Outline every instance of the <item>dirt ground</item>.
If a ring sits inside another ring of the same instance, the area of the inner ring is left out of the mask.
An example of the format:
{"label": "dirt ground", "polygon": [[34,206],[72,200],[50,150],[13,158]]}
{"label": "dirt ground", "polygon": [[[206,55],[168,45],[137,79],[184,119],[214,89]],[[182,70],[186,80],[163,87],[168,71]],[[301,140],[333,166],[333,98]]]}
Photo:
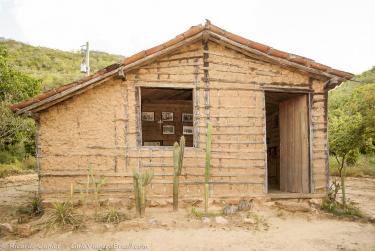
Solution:
{"label": "dirt ground", "polygon": [[[12,250],[16,249],[29,250],[153,250],[317,250],[375,250],[375,224],[339,219],[313,208],[308,212],[290,212],[280,209],[272,202],[256,202],[250,213],[242,212],[226,218],[227,222],[216,222],[215,217],[203,220],[190,215],[188,209],[181,209],[176,213],[172,212],[170,208],[147,208],[145,218],[128,220],[117,224],[99,223],[91,222],[81,229],[73,231],[69,230],[53,230],[48,232],[42,230],[26,238],[13,235],[6,236],[0,239],[0,250]],[[0,180],[0,223],[14,222],[15,209],[32,197],[37,188],[37,180],[36,175],[13,176]],[[348,197],[359,205],[362,211],[375,218],[375,179],[367,178],[348,178]],[[244,218],[252,218],[251,222],[245,222]],[[105,249],[104,244],[110,245]],[[42,221],[43,217],[35,222]]]}

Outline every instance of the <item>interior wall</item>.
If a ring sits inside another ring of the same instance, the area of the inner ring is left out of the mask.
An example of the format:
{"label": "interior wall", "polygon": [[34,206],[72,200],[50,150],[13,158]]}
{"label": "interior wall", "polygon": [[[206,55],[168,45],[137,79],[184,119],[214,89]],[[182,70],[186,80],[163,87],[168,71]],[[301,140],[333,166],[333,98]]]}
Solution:
{"label": "interior wall", "polygon": [[268,103],[265,107],[271,108],[266,110],[266,130],[267,138],[266,136],[267,144],[267,163],[268,179],[268,183],[269,189],[280,189],[280,179],[279,181],[280,175],[280,146],[279,123],[279,111],[278,104],[272,104]]}
{"label": "interior wall", "polygon": [[[164,101],[154,102],[142,102],[142,112],[154,112],[154,121],[142,121],[142,143],[147,142],[160,142],[160,146],[172,146],[174,142],[178,141],[183,134],[183,126],[193,126],[193,122],[182,122],[182,113],[188,113],[193,114],[193,106],[192,101],[173,100],[169,102]],[[175,128],[175,134],[163,134],[163,125],[173,125]],[[173,121],[162,121],[161,116],[162,112],[173,112]],[[193,135],[184,135],[186,140],[186,146],[191,147],[193,146]]]}

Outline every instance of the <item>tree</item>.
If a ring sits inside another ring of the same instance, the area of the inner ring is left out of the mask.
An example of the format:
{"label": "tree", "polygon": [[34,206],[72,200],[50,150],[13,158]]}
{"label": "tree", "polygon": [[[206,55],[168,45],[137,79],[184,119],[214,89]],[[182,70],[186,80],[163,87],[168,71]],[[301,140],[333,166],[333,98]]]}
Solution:
{"label": "tree", "polygon": [[341,112],[337,112],[335,116],[330,117],[329,124],[329,148],[330,152],[336,159],[339,165],[338,169],[341,180],[342,200],[344,207],[346,203],[345,182],[346,170],[347,165],[353,165],[357,160],[359,155],[359,151],[365,142],[363,132],[362,121],[362,117],[360,113],[357,113],[351,116],[342,111]]}
{"label": "tree", "polygon": [[12,103],[18,102],[36,95],[41,91],[41,82],[18,71],[8,62],[8,53],[6,48],[0,44],[0,101],[8,101]]}
{"label": "tree", "polygon": [[33,121],[29,118],[15,116],[9,107],[13,103],[29,98],[37,94],[41,91],[41,82],[17,71],[8,61],[8,54],[6,48],[0,45],[0,150],[9,151],[10,147],[20,144],[24,147],[29,154],[34,154],[34,140],[35,126]]}

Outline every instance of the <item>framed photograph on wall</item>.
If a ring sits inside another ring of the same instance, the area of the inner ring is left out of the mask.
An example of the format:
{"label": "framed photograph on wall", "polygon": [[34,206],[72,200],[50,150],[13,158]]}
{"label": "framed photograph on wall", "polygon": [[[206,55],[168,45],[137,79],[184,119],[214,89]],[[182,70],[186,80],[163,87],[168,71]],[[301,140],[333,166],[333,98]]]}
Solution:
{"label": "framed photograph on wall", "polygon": [[193,126],[185,126],[184,124],[183,129],[183,135],[193,135]]}
{"label": "framed photograph on wall", "polygon": [[191,113],[182,113],[182,122],[193,122],[193,114]]}
{"label": "framed photograph on wall", "polygon": [[141,118],[142,116],[142,121],[154,121],[154,112],[142,112]]}
{"label": "framed photograph on wall", "polygon": [[174,125],[163,125],[163,134],[167,135],[171,135],[175,134],[175,129]]}
{"label": "framed photograph on wall", "polygon": [[162,121],[173,121],[173,112],[162,112]]}
{"label": "framed photograph on wall", "polygon": [[160,141],[145,141],[143,145],[146,146],[160,146],[161,145]]}

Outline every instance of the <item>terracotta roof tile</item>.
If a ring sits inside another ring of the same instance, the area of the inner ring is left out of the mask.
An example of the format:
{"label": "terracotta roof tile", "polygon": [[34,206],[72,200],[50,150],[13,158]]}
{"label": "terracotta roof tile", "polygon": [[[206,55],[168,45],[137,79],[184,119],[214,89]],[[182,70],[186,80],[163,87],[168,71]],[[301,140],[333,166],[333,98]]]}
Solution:
{"label": "terracotta roof tile", "polygon": [[90,80],[98,76],[109,72],[124,65],[128,65],[146,57],[147,56],[151,55],[170,47],[205,30],[207,30],[214,34],[217,34],[223,36],[228,39],[262,52],[274,57],[286,60],[324,72],[346,79],[350,79],[353,75],[350,73],[334,69],[307,58],[292,54],[272,48],[269,46],[256,42],[226,31],[214,25],[207,21],[205,25],[192,26],[189,30],[164,43],[143,51],[137,53],[123,60],[122,63],[111,65],[99,71],[92,75],[60,87],[50,90],[30,99],[11,106],[11,110],[15,111],[24,108],[75,86]]}
{"label": "terracotta roof tile", "polygon": [[143,57],[147,56],[146,51],[142,51],[140,52],[139,52],[125,59],[123,62],[125,65],[132,63],[138,60],[143,58]]}
{"label": "terracotta roof tile", "polygon": [[280,58],[287,59],[288,59],[289,55],[289,53],[282,51],[272,48],[271,48],[268,53],[269,55]]}

